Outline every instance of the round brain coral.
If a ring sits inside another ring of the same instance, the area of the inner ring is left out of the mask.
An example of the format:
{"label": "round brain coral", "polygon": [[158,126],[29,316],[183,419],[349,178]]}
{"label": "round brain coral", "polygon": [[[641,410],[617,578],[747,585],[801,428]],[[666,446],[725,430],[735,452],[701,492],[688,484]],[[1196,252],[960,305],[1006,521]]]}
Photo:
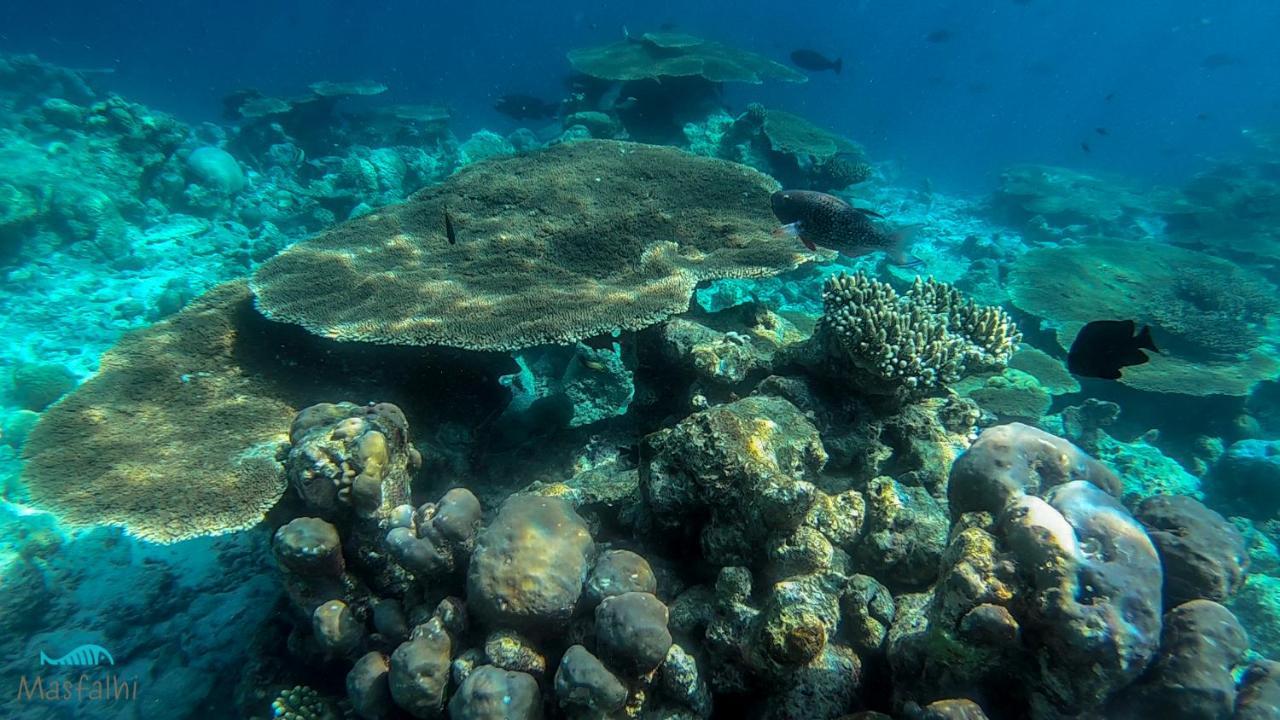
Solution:
{"label": "round brain coral", "polygon": [[99,372],[43,415],[23,447],[27,461],[23,476],[34,503],[55,512],[70,525],[118,525],[136,537],[157,542],[170,542],[245,528],[256,524],[283,493],[287,484],[276,451],[288,441],[287,430],[295,410],[282,400],[277,387],[245,371],[237,355],[238,319],[252,312],[250,293],[242,281],[220,285],[169,320],[128,335],[103,356]]}
{"label": "round brain coral", "polygon": [[[696,283],[715,278],[768,276],[807,261],[794,241],[771,234],[776,225],[768,198],[777,185],[769,177],[741,165],[689,155],[676,149],[610,141],[583,141],[473,165],[439,186],[423,190],[405,202],[338,226],[291,248],[264,264],[251,281],[261,311],[271,319],[298,324],[317,334],[342,340],[404,345],[443,345],[476,350],[514,350],[541,344],[567,344],[616,329],[639,330],[686,310]],[[446,235],[446,211],[454,229],[456,244]]]}

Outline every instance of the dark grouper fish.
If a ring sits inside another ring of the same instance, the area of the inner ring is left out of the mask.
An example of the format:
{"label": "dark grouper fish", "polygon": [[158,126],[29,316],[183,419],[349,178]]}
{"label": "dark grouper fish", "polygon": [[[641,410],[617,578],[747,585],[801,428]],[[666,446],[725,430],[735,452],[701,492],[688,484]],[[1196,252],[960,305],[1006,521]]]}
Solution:
{"label": "dark grouper fish", "polygon": [[1096,320],[1086,324],[1080,331],[1069,349],[1067,360],[1068,370],[1074,375],[1112,380],[1121,379],[1123,368],[1147,363],[1150,359],[1143,350],[1159,351],[1153,340],[1150,328],[1145,325],[1135,333],[1138,324],[1132,320]]}
{"label": "dark grouper fish", "polygon": [[814,50],[802,49],[792,52],[790,56],[794,64],[806,70],[817,71],[833,70],[837,74],[841,74],[843,62],[841,58],[832,60]]}
{"label": "dark grouper fish", "polygon": [[904,230],[892,231],[882,228],[875,220],[884,217],[870,210],[854,207],[838,197],[821,192],[802,190],[780,190],[772,194],[771,201],[774,214],[783,225],[783,231],[797,237],[812,251],[822,245],[852,258],[878,251],[886,252],[893,263],[900,266],[912,266],[922,264],[921,260],[908,254],[909,232]]}

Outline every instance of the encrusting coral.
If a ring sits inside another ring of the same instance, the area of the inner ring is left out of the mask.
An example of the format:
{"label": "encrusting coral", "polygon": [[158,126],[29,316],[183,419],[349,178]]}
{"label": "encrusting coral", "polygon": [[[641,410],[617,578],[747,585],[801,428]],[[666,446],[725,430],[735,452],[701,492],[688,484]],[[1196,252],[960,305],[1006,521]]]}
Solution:
{"label": "encrusting coral", "polygon": [[1022,338],[1011,318],[999,308],[979,306],[948,284],[918,278],[906,295],[900,295],[890,286],[862,274],[841,274],[828,279],[824,288],[824,310],[809,353],[817,349],[819,356],[808,361],[826,366],[822,372],[842,379],[865,393],[903,398],[925,394],[955,382],[970,373],[1003,368]]}
{"label": "encrusting coral", "polygon": [[[251,281],[261,310],[272,319],[296,323],[321,336],[402,345],[444,345],[480,350],[514,350],[541,344],[567,344],[616,329],[641,329],[687,309],[695,285],[714,278],[765,276],[795,267],[809,258],[789,239],[774,236],[768,196],[776,187],[766,175],[722,161],[695,157],[673,149],[601,140],[556,145],[546,150],[477,164],[402,204],[353,220],[290,248],[263,265]],[[456,231],[456,245],[446,235],[446,210]]]}
{"label": "encrusting coral", "polygon": [[102,358],[100,372],[43,414],[23,447],[27,462],[23,477],[35,504],[55,511],[70,525],[121,525],[130,535],[157,542],[169,542],[246,528],[258,523],[285,491],[285,477],[276,453],[287,441],[286,427],[295,410],[283,401],[273,384],[243,370],[236,352],[237,315],[251,310],[251,298],[243,281],[217,287],[171,319],[128,335]]}

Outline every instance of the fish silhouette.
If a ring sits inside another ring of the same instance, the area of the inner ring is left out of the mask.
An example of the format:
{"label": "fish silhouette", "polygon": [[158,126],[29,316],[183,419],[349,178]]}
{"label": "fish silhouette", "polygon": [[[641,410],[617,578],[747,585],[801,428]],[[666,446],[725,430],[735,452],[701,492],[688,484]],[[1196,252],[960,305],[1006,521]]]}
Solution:
{"label": "fish silhouette", "polygon": [[65,666],[91,666],[100,665],[104,661],[110,665],[114,665],[114,659],[108,650],[98,645],[92,644],[84,644],[74,649],[60,658],[51,658],[42,650],[40,654],[40,665]]}

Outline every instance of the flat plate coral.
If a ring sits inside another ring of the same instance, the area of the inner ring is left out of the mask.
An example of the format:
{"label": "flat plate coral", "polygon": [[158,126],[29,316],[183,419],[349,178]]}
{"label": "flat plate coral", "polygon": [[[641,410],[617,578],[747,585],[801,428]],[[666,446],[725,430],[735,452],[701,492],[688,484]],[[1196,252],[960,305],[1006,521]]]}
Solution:
{"label": "flat plate coral", "polygon": [[1264,320],[1276,307],[1276,288],[1258,274],[1234,264],[1206,254],[1159,243],[1095,239],[1083,245],[1035,249],[1022,256],[1011,268],[1009,283],[1011,299],[1018,308],[1054,323],[1059,344],[1066,349],[1084,324],[1095,319],[1129,318],[1152,326],[1162,353],[1152,355],[1149,364],[1127,368],[1121,382],[1148,392],[1238,396],[1247,395],[1254,384],[1273,375],[1280,366],[1268,345],[1271,339],[1265,335]]}
{"label": "flat plate coral", "polygon": [[[319,335],[341,340],[403,345],[442,345],[475,350],[513,350],[548,343],[566,344],[616,329],[638,330],[686,310],[696,283],[715,278],[768,276],[808,260],[794,240],[774,236],[769,197],[777,184],[763,174],[730,162],[696,157],[671,148],[594,140],[560,145],[542,151],[479,163],[397,205],[335,227],[296,245],[264,264],[251,281],[261,311],[271,319],[298,324]],[[445,210],[454,226],[456,244],[446,236]]]}
{"label": "flat plate coral", "polygon": [[712,82],[740,82],[760,84],[769,78],[791,82],[807,82],[807,76],[788,67],[751,52],[691,36],[669,33],[653,33],[637,38],[633,37],[609,45],[571,50],[568,54],[569,61],[578,72],[606,80],[629,81],[674,77],[700,77]]}
{"label": "flat plate coral", "polygon": [[55,511],[70,525],[121,525],[134,536],[160,543],[252,527],[281,496],[287,484],[275,451],[288,440],[287,430],[295,411],[270,386],[243,369],[237,356],[237,315],[251,311],[251,296],[243,281],[220,285],[171,319],[128,335],[103,356],[98,374],[44,413],[24,446],[27,462],[23,477],[35,504]]}

